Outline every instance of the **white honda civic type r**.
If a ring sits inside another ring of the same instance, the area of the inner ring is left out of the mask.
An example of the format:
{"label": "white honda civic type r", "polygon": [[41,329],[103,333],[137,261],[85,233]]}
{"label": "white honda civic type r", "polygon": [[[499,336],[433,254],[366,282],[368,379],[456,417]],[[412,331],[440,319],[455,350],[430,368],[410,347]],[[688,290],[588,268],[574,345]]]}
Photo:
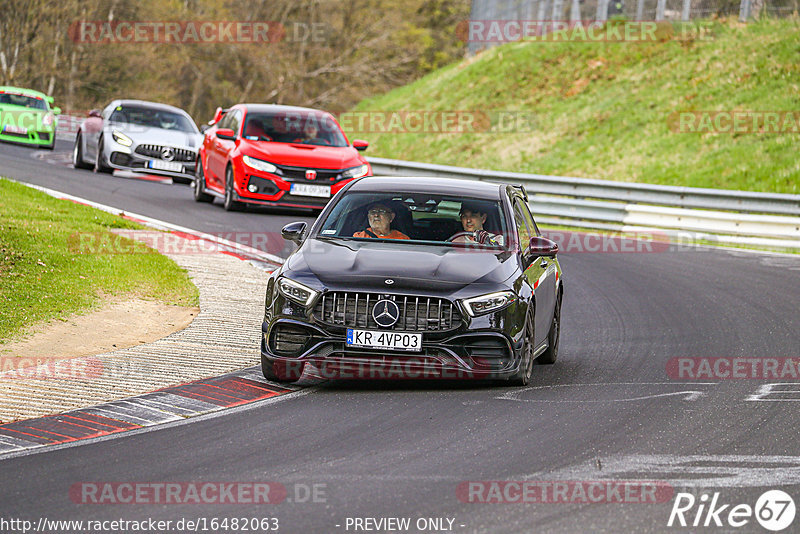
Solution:
{"label": "white honda civic type r", "polygon": [[115,100],[102,110],[91,111],[78,130],[73,151],[73,163],[76,168],[93,169],[97,172],[110,173],[115,169],[169,176],[177,183],[191,183],[194,177],[198,149],[202,142],[202,136],[192,118],[182,109],[164,104],[135,100]]}

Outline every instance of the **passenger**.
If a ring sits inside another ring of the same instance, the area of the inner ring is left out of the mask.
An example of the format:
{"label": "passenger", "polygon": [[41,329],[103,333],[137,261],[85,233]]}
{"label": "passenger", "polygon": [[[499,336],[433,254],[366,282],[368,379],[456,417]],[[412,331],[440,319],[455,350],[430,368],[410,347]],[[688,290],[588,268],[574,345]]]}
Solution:
{"label": "passenger", "polygon": [[458,243],[470,243],[487,244],[497,246],[504,246],[504,239],[502,235],[490,233],[483,226],[487,219],[488,214],[486,209],[479,204],[475,203],[464,202],[459,213],[463,229],[463,231],[455,234],[449,240]]}
{"label": "passenger", "polygon": [[375,203],[369,206],[368,215],[368,227],[363,231],[354,233],[352,237],[393,239],[409,239],[409,237],[401,232],[391,228],[391,224],[396,215],[394,210],[386,204],[382,203]]}

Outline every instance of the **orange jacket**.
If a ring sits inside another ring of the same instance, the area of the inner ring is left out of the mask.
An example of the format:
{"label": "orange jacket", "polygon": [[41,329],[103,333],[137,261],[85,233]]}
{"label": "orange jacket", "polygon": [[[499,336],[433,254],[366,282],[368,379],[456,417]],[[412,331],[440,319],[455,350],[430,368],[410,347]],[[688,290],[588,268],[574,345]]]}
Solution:
{"label": "orange jacket", "polygon": [[379,236],[374,233],[369,227],[365,230],[360,232],[353,233],[353,237],[368,238],[398,239],[410,239],[410,238],[398,230],[392,229],[388,235],[383,236]]}

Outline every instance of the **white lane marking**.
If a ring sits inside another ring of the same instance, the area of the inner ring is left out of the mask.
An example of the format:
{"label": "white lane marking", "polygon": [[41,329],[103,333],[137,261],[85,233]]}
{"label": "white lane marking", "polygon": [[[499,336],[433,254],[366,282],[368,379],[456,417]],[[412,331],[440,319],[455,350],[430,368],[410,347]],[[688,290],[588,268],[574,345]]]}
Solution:
{"label": "white lane marking", "polygon": [[771,487],[800,484],[800,456],[762,455],[679,455],[667,454],[637,455],[633,454],[599,458],[602,468],[598,469],[597,458],[550,472],[526,475],[525,479],[540,479],[544,476],[548,480],[623,480],[640,479],[665,481],[676,487]]}
{"label": "white lane marking", "polygon": [[596,387],[619,386],[661,386],[668,385],[673,387],[678,386],[694,385],[713,386],[717,384],[713,382],[689,382],[683,383],[663,382],[638,383],[634,382],[622,382],[618,383],[593,383],[561,384],[534,386],[508,391],[493,398],[497,400],[504,400],[520,402],[578,403],[629,402],[669,396],[684,396],[683,401],[694,401],[706,395],[705,391],[691,390],[684,390],[672,392],[650,394],[632,397],[603,399],[551,399],[521,398],[522,394],[529,391],[570,387]]}
{"label": "white lane marking", "polygon": [[[764,402],[800,402],[800,383],[772,383],[759,386],[756,393],[752,394],[745,398],[745,401]],[[787,398],[779,396],[787,394],[796,396]],[[787,387],[790,389],[774,389],[778,387]],[[774,396],[771,398],[765,398],[770,396]]]}

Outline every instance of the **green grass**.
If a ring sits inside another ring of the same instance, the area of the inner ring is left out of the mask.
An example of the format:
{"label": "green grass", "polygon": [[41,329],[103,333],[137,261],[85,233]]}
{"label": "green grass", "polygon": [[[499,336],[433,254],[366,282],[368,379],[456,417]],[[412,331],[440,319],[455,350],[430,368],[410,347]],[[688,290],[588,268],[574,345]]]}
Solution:
{"label": "green grass", "polygon": [[489,169],[661,184],[800,194],[800,160],[797,156],[800,133],[679,133],[670,128],[670,115],[683,111],[794,111],[800,118],[800,21],[794,18],[741,24],[734,20],[708,21],[709,37],[702,40],[664,34],[664,41],[645,43],[520,42],[499,46],[439,70],[411,84],[361,102],[353,111],[445,110],[526,112],[534,117],[532,130],[509,133],[384,133],[348,131],[350,137],[370,140],[369,154],[374,156]]}
{"label": "green grass", "polygon": [[57,199],[23,185],[0,178],[0,344],[23,333],[30,327],[47,320],[66,318],[70,314],[88,310],[97,306],[105,296],[132,296],[158,300],[171,305],[197,306],[198,292],[185,271],[168,258],[157,253],[131,254],[78,254],[74,244],[77,233],[87,233],[109,235],[112,228],[142,229],[140,225],[92,208]]}

